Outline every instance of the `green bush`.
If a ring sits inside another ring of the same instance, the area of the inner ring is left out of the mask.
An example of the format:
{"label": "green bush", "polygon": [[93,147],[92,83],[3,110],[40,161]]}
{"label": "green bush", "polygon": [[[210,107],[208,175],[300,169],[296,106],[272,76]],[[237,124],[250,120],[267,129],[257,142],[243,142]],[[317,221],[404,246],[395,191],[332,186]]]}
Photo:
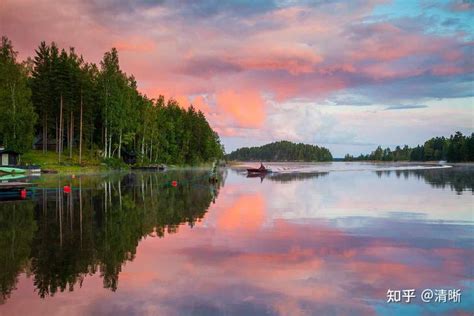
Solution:
{"label": "green bush", "polygon": [[116,158],[107,158],[103,160],[103,164],[104,162],[108,168],[113,169],[117,169],[121,170],[124,169],[128,169],[129,167],[122,159]]}

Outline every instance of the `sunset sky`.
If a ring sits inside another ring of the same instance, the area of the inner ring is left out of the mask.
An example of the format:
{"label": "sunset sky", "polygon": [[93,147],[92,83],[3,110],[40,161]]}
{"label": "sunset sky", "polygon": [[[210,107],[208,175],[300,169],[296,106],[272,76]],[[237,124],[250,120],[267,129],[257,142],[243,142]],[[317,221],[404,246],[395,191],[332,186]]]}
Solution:
{"label": "sunset sky", "polygon": [[321,145],[330,149],[335,157],[341,157],[346,153],[356,154],[369,152],[377,146],[416,145],[433,136],[447,136],[458,130],[467,133],[473,132],[474,104],[474,53],[474,1],[405,1],[359,0],[352,1],[234,0],[230,1],[208,0],[199,1],[107,0],[62,1],[44,0],[0,0],[0,34],[10,38],[21,59],[34,55],[34,51],[41,41],[54,41],[61,47],[74,47],[86,60],[98,63],[106,51],[113,47],[118,49],[122,70],[136,77],[141,91],[150,97],[173,97],[185,105],[191,103],[203,111],[213,127],[220,135],[228,152],[238,147],[256,145],[283,139]]}

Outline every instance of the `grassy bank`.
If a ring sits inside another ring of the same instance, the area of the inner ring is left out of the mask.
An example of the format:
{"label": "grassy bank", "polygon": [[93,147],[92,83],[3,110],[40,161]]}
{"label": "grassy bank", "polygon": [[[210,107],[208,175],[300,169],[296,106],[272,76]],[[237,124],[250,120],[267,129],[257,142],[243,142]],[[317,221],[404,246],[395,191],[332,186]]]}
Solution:
{"label": "grassy bank", "polygon": [[62,155],[60,164],[58,161],[58,153],[51,151],[45,153],[41,150],[31,150],[21,156],[21,165],[38,165],[44,170],[53,170],[62,173],[84,173],[102,171],[108,169],[107,165],[97,158],[93,158],[87,153],[83,154],[82,161],[79,165],[79,155],[75,151],[70,159],[68,153]]}
{"label": "grassy bank", "polygon": [[[113,170],[120,170],[129,169],[130,167],[117,158],[106,159],[106,160],[96,157],[87,152],[83,154],[81,164],[79,164],[79,156],[77,152],[73,152],[71,159],[68,152],[62,155],[61,159],[61,163],[58,163],[58,154],[52,150],[45,153],[41,150],[31,150],[21,156],[21,165],[38,165],[43,170],[51,170],[66,174],[83,173],[89,173]],[[208,162],[192,165],[187,164],[179,165],[168,165],[168,168],[211,168],[213,162]],[[136,166],[147,166],[151,164],[146,161],[142,163],[138,162]]]}

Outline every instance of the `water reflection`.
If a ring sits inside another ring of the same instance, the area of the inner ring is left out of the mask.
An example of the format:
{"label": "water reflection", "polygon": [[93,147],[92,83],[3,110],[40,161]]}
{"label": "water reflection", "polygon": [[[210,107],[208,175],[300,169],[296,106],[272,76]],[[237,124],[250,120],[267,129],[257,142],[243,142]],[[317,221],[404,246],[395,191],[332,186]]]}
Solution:
{"label": "water reflection", "polygon": [[[32,201],[16,202],[16,216],[23,213],[21,220],[1,205],[1,259],[2,293],[9,298],[0,308],[5,314],[41,314],[186,315],[459,315],[469,314],[474,306],[472,287],[474,254],[473,245],[472,194],[458,194],[450,190],[450,183],[461,183],[462,174],[433,169],[433,174],[395,171],[378,175],[371,170],[326,173],[299,177],[288,176],[260,181],[235,172],[224,175],[225,186],[209,186],[205,173],[193,171],[176,174],[130,174],[47,180]],[[462,303],[422,303],[418,296],[424,288],[462,289]],[[418,299],[409,304],[386,304],[386,291],[390,289],[417,289]],[[74,189],[71,195],[60,194],[56,188],[71,183]],[[427,178],[442,181],[446,187],[431,185]],[[179,179],[177,188],[170,185],[173,179]],[[17,238],[19,230],[31,232]],[[167,238],[148,238],[165,234]],[[22,205],[24,212],[17,212]]]}
{"label": "water reflection", "polygon": [[[406,179],[413,177],[424,180],[435,188],[444,188],[448,187],[460,194],[464,191],[474,191],[474,168],[470,166],[457,166],[453,167],[447,168],[415,169],[405,169],[396,170],[392,169],[382,170],[377,170],[373,171],[378,177],[394,175],[398,178],[402,177]],[[298,180],[303,180],[318,179],[316,178],[327,176],[330,172],[278,172],[267,174],[248,174],[239,170],[240,171],[234,171],[238,174],[244,175],[248,178],[260,178],[262,183],[264,179],[266,179],[283,183]]]}
{"label": "water reflection", "polygon": [[381,171],[376,171],[376,174],[380,177],[383,175],[389,176],[394,173],[398,178],[402,177],[407,178],[411,176],[424,180],[435,188],[444,188],[448,187],[461,195],[463,191],[474,191],[474,168],[468,167],[457,166],[452,168],[434,169],[412,170]]}
{"label": "water reflection", "polygon": [[[150,173],[139,173],[102,177],[81,177],[74,179],[53,178],[39,187],[35,193],[35,201],[18,201],[2,203],[0,209],[0,288],[2,301],[6,300],[15,287],[18,274],[24,270],[32,275],[35,288],[39,296],[43,297],[67,290],[73,291],[76,286],[81,286],[85,276],[97,273],[102,277],[104,287],[115,291],[123,264],[134,259],[139,241],[146,236],[159,237],[176,232],[180,224],[187,223],[190,227],[203,218],[210,204],[218,195],[220,185],[209,185],[206,172],[170,172],[166,174]],[[67,184],[73,188],[71,193],[65,194],[62,189]],[[177,182],[176,188],[170,184],[172,180]]]}
{"label": "water reflection", "polygon": [[37,225],[33,215],[33,211],[35,204],[31,201],[26,201],[22,202],[2,202],[0,209],[0,303],[4,303],[14,289],[18,280],[18,276],[29,263],[31,244],[37,229]]}
{"label": "water reflection", "polygon": [[268,178],[270,179],[269,180],[278,182],[282,183],[295,181],[299,181],[311,179],[315,179],[326,176],[330,173],[328,172],[320,172],[316,173],[312,172],[313,173],[277,173]]}
{"label": "water reflection", "polygon": [[[272,181],[283,183],[287,182],[307,180],[310,179],[314,179],[325,176],[329,174],[329,172],[309,172],[305,173],[299,172],[292,173],[288,172],[289,173],[285,173],[253,174],[246,174],[246,178],[259,178],[261,183],[265,179]],[[237,173],[245,174],[241,172]]]}

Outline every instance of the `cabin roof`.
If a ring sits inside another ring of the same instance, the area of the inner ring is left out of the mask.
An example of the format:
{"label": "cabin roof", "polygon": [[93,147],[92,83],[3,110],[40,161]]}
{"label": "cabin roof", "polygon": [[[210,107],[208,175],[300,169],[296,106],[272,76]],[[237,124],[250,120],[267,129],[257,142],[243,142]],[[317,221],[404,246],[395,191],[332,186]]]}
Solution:
{"label": "cabin roof", "polygon": [[5,149],[0,149],[0,154],[8,154],[19,155],[20,153],[13,150]]}

